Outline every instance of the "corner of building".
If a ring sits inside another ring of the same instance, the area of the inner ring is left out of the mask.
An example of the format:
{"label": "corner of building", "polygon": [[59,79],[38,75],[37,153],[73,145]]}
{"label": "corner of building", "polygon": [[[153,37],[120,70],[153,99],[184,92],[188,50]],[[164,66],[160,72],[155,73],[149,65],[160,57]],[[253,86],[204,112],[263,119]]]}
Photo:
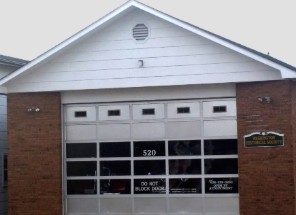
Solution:
{"label": "corner of building", "polygon": [[61,101],[59,93],[25,93],[21,94],[8,94],[8,139],[9,143],[8,174],[9,179],[8,184],[8,197],[9,207],[8,211],[10,215],[34,215],[58,215],[62,213],[62,178],[61,161],[62,157],[61,146]]}
{"label": "corner of building", "polygon": [[[237,84],[237,105],[238,137],[239,175],[240,215],[261,214],[281,214],[290,215],[295,214],[295,163],[295,133],[294,135],[296,110],[295,105],[295,85],[292,81],[286,80],[280,81],[259,82],[247,83],[241,83]],[[284,146],[272,147],[244,147],[244,136],[256,132],[266,132],[267,130],[284,134]],[[271,102],[264,102],[260,101],[262,97],[269,97]]]}

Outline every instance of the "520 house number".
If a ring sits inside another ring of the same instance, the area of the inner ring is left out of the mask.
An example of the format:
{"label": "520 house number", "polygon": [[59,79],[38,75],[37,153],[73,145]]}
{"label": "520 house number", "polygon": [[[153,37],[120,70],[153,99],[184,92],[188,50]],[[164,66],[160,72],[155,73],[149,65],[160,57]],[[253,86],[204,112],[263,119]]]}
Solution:
{"label": "520 house number", "polygon": [[155,156],[156,154],[156,150],[143,150],[143,156]]}

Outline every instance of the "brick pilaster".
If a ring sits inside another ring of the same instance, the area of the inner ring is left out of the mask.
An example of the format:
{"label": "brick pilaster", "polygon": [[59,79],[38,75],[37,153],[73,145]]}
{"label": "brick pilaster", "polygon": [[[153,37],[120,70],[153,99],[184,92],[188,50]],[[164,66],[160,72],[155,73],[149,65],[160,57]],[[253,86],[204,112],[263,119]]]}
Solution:
{"label": "brick pilaster", "polygon": [[[8,94],[8,145],[9,149],[8,154],[8,189],[9,215],[57,215],[62,214],[62,191],[61,187],[62,181],[61,158],[61,102],[59,93],[28,93],[24,94]],[[40,108],[40,112],[28,112],[27,109],[32,106],[36,106]]]}
{"label": "brick pilaster", "polygon": [[[241,215],[260,215],[264,214],[273,215],[294,215],[295,206],[294,163],[294,157],[293,152],[294,146],[294,142],[291,113],[293,108],[292,103],[292,94],[293,82],[287,81],[273,81],[269,82],[247,83],[237,84],[237,105],[238,123],[239,159],[240,207]],[[261,148],[244,148],[244,135],[258,131],[273,131],[285,134],[285,144],[283,147]],[[258,97],[269,96],[273,99],[270,104],[263,104],[258,101]]]}

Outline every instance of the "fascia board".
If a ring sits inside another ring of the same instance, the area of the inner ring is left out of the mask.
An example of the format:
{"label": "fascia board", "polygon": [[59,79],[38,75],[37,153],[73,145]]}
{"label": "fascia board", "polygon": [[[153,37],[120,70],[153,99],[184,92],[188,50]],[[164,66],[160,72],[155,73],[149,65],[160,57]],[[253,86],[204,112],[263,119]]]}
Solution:
{"label": "fascia board", "polygon": [[288,69],[287,68],[283,68],[281,71],[281,74],[282,78],[286,79],[295,78],[296,78],[296,72]]}

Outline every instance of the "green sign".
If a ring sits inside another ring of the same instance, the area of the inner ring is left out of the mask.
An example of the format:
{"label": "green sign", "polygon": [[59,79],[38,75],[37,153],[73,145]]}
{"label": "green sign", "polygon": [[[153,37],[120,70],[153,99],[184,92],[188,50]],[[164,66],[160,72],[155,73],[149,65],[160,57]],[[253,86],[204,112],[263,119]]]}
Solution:
{"label": "green sign", "polygon": [[284,135],[279,133],[273,132],[255,132],[244,136],[244,141],[245,147],[271,147],[284,146]]}

